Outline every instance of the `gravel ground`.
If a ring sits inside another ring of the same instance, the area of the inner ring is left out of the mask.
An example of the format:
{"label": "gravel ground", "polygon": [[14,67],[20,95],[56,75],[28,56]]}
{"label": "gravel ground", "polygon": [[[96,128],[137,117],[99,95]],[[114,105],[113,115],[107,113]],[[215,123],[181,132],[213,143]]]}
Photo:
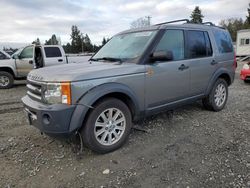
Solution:
{"label": "gravel ground", "polygon": [[235,81],[229,90],[229,97],[228,102],[224,110],[217,113],[204,110],[200,102],[175,110],[172,115],[168,113],[164,113],[149,118],[139,125],[146,131],[133,130],[127,144],[120,149],[109,154],[99,155],[86,149],[80,154],[75,152],[75,148],[73,144],[67,141],[53,139],[47,136],[40,134],[38,130],[27,124],[20,100],[26,93],[25,82],[19,82],[13,89],[0,91],[0,187],[21,187],[30,188],[43,187],[47,188],[52,187],[62,188],[71,187],[160,187],[191,187],[250,187],[250,84],[246,84],[239,79],[239,70],[243,64],[239,64]]}

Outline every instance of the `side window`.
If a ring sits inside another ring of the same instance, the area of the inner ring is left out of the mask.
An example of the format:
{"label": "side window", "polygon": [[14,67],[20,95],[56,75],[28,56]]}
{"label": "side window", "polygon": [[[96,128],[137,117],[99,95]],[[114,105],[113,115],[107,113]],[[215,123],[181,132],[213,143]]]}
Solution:
{"label": "side window", "polygon": [[214,31],[215,40],[218,47],[219,53],[226,53],[233,52],[233,47],[232,43],[231,38],[228,32],[220,30],[215,30],[217,31]]}
{"label": "side window", "polygon": [[207,46],[206,43],[205,36],[203,31],[187,31],[187,54],[188,58],[193,58],[206,57],[207,55],[207,48],[210,48],[211,50],[211,44]]}
{"label": "side window", "polygon": [[25,48],[24,48],[21,53],[20,56],[21,59],[29,58],[33,58],[33,46],[29,46]]}
{"label": "side window", "polygon": [[240,39],[240,45],[244,45],[245,43],[245,39]]}
{"label": "side window", "polygon": [[182,30],[166,30],[165,34],[163,36],[157,46],[155,50],[156,51],[171,51],[173,54],[173,60],[180,60],[184,59],[184,35]]}
{"label": "side window", "polygon": [[249,39],[246,39],[245,42],[246,45],[249,45]]}
{"label": "side window", "polygon": [[5,53],[4,55],[1,51],[0,54],[0,60],[8,59],[7,58],[5,55]]}
{"label": "side window", "polygon": [[57,47],[45,47],[44,50],[45,50],[45,54],[47,58],[60,57],[62,56],[60,49]]}

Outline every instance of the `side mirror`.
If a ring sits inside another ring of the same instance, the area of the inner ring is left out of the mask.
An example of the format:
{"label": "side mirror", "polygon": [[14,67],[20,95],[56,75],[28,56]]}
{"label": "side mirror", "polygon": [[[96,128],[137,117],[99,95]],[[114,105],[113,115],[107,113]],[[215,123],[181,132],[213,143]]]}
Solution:
{"label": "side mirror", "polygon": [[11,58],[15,59],[19,59],[19,55],[17,54],[16,54]]}
{"label": "side mirror", "polygon": [[156,61],[169,61],[173,60],[173,55],[172,51],[158,51],[154,52],[151,56],[151,61],[155,62]]}

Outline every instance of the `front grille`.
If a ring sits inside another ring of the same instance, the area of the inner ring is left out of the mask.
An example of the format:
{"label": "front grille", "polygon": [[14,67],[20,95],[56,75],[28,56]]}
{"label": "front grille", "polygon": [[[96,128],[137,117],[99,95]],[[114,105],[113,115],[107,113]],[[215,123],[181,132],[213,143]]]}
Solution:
{"label": "front grille", "polygon": [[27,84],[27,95],[31,98],[37,101],[42,101],[42,84],[36,82],[30,81],[28,79]]}

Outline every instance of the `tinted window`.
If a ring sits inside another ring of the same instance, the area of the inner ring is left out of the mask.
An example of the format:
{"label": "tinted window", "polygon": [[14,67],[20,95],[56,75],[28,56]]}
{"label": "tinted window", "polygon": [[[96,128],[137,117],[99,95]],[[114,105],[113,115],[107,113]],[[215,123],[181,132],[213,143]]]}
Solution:
{"label": "tinted window", "polygon": [[188,58],[194,58],[205,57],[207,55],[206,48],[206,43],[204,33],[203,31],[187,31],[187,54]]}
{"label": "tinted window", "polygon": [[29,47],[24,48],[20,55],[21,60],[22,59],[27,58],[33,58],[33,46],[29,46]]}
{"label": "tinted window", "polygon": [[184,59],[184,35],[182,30],[167,30],[160,41],[155,50],[156,51],[171,51],[173,54],[173,60],[179,60]]}
{"label": "tinted window", "polygon": [[60,49],[57,47],[46,47],[44,48],[45,52],[47,58],[57,57],[61,57],[62,55]]}
{"label": "tinted window", "polygon": [[228,32],[220,30],[216,30],[215,32],[214,30],[215,39],[218,49],[220,53],[226,53],[233,52],[233,47],[232,43],[231,38]]}
{"label": "tinted window", "polygon": [[246,45],[249,45],[249,39],[246,39],[245,42]]}
{"label": "tinted window", "polygon": [[1,52],[0,53],[0,60],[7,59],[7,57],[5,56],[6,55]]}

